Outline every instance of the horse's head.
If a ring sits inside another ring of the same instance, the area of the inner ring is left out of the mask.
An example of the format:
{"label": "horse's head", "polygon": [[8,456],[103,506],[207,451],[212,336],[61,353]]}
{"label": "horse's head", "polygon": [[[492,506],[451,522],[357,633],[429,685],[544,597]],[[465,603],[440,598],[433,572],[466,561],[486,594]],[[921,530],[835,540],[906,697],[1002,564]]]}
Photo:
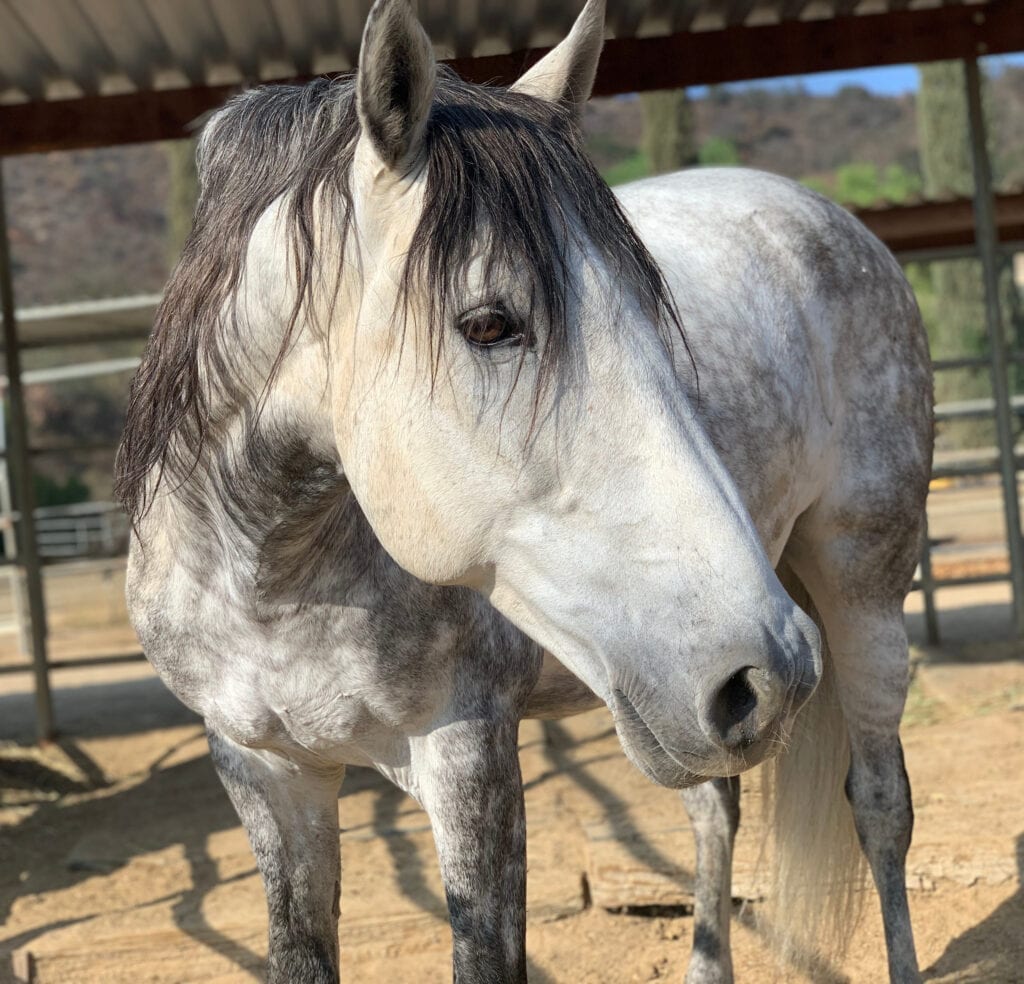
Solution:
{"label": "horse's head", "polygon": [[404,0],[378,0],[366,25],[357,84],[358,126],[348,179],[343,275],[329,341],[334,433],[344,470],[376,534],[401,565],[427,582],[471,584],[582,679],[613,708],[625,748],[650,776],[673,785],[737,770],[763,757],[818,680],[817,631],[780,586],[732,481],[697,421],[674,369],[672,335],[679,327],[662,276],[582,150],[578,117],[593,82],[603,31],[603,3],[590,0],[569,37],[507,91],[469,86],[436,67],[430,43]]}

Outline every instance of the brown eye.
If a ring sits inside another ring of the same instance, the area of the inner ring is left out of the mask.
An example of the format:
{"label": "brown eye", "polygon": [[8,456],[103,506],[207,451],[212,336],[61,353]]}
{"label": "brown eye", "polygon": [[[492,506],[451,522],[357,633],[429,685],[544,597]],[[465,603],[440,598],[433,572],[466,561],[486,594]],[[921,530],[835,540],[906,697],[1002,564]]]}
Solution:
{"label": "brown eye", "polygon": [[458,323],[458,329],[469,343],[480,348],[491,348],[499,346],[516,346],[524,342],[525,332],[521,323],[506,311],[498,308],[487,308],[471,312],[462,316]]}

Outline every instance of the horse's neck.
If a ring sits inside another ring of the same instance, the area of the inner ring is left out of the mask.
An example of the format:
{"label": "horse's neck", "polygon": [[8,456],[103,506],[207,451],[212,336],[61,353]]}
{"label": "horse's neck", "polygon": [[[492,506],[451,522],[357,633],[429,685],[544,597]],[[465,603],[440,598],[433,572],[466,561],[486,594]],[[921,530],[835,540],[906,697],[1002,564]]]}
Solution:
{"label": "horse's neck", "polygon": [[[184,428],[175,435],[167,472],[162,478],[156,502],[164,524],[189,524],[198,538],[207,539],[228,560],[256,563],[264,541],[290,510],[308,510],[312,499],[329,498],[331,490],[344,484],[333,439],[328,399],[328,380],[325,353],[313,333],[299,324],[289,338],[289,301],[280,287],[268,289],[246,277],[223,315],[208,355],[201,357],[199,383],[206,412],[205,432],[193,433]],[[266,264],[256,255],[256,263],[265,273]]]}

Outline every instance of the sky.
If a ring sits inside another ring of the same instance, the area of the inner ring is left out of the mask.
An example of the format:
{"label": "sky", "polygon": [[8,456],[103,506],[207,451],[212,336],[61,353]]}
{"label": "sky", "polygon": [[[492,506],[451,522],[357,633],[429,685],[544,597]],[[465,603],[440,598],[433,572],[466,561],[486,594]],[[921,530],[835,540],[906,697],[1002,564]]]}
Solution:
{"label": "sky", "polygon": [[[763,87],[781,87],[799,84],[812,94],[825,96],[832,95],[845,86],[850,85],[860,86],[876,94],[893,96],[916,91],[918,87],[918,73],[915,65],[900,65],[822,73],[811,75],[788,77],[749,83],[737,83],[729,87],[742,88],[754,86]],[[1024,53],[1006,56],[990,57],[982,62],[987,71],[997,72],[1004,63],[1024,67]],[[704,94],[705,86],[690,91],[698,97]]]}

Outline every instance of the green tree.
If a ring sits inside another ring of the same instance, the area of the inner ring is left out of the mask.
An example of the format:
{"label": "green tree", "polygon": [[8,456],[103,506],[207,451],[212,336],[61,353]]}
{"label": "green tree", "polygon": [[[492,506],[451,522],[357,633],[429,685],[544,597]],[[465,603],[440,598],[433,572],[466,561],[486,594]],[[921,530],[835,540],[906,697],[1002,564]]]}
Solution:
{"label": "green tree", "polygon": [[972,168],[968,138],[968,121],[963,66],[958,62],[937,62],[919,66],[920,86],[917,101],[917,115],[918,135],[925,190],[929,197],[970,196],[973,192]]}
{"label": "green tree", "polygon": [[642,147],[652,175],[673,171],[696,163],[698,158],[695,134],[694,114],[685,89],[647,92],[641,94],[644,122]]}
{"label": "green tree", "polygon": [[887,166],[882,176],[881,183],[883,199],[891,202],[902,203],[915,196],[919,195],[923,188],[923,182],[921,176],[908,170],[899,164],[894,163]]}
{"label": "green tree", "polygon": [[919,176],[898,164],[891,164],[881,171],[873,164],[856,162],[840,166],[832,176],[823,175],[809,176],[801,180],[806,186],[845,205],[864,208],[881,202],[902,203],[921,192],[922,182]]}
{"label": "green tree", "polygon": [[178,140],[165,144],[167,157],[169,183],[166,209],[167,219],[167,247],[168,265],[172,267],[176,263],[186,239],[191,231],[199,187],[195,158],[196,148],[194,140]]}
{"label": "green tree", "polygon": [[734,165],[740,163],[739,153],[734,143],[729,139],[718,136],[712,136],[701,145],[698,156],[700,164],[705,166]]}
{"label": "green tree", "polygon": [[33,477],[35,500],[36,507],[48,507],[81,503],[89,501],[90,497],[90,488],[75,475],[69,475],[63,482],[48,475],[37,472]]}
{"label": "green tree", "polygon": [[646,155],[643,151],[637,151],[625,159],[603,170],[603,176],[606,182],[612,186],[629,182],[648,176],[651,171]]}
{"label": "green tree", "polygon": [[877,166],[867,163],[850,163],[838,169],[836,176],[835,196],[839,202],[863,207],[875,204],[883,198]]}

